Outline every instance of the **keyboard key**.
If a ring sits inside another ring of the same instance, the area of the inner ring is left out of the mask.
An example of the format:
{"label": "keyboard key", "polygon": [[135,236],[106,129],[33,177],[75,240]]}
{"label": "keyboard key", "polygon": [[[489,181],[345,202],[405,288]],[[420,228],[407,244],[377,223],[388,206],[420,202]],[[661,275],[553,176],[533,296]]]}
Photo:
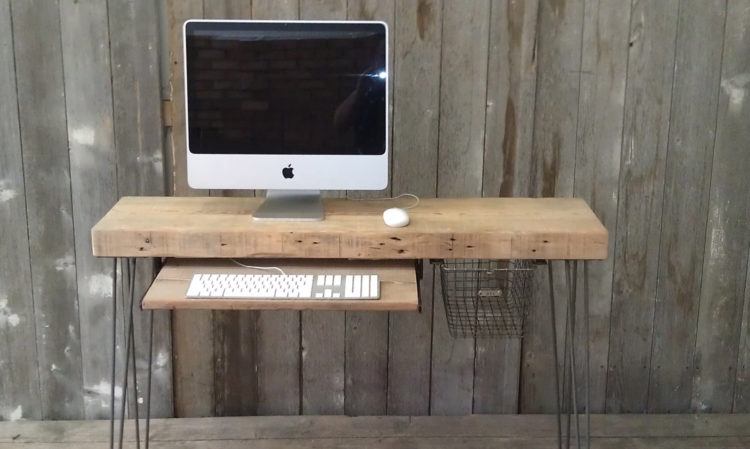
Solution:
{"label": "keyboard key", "polygon": [[361,288],[361,293],[363,297],[369,297],[369,277],[368,275],[364,275],[363,277],[362,275]]}
{"label": "keyboard key", "polygon": [[353,288],[354,287],[353,280],[353,276],[351,275],[346,275],[345,278],[345,283],[344,296],[350,298],[350,297],[354,297],[354,293]]}

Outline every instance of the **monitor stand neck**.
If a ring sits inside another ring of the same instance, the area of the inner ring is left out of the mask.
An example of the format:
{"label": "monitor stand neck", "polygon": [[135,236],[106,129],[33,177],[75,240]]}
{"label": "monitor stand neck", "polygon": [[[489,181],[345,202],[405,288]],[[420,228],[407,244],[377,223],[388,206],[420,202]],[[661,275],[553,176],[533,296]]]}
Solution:
{"label": "monitor stand neck", "polygon": [[253,214],[253,219],[259,221],[320,221],[324,219],[325,213],[319,190],[269,190],[266,195],[266,199]]}

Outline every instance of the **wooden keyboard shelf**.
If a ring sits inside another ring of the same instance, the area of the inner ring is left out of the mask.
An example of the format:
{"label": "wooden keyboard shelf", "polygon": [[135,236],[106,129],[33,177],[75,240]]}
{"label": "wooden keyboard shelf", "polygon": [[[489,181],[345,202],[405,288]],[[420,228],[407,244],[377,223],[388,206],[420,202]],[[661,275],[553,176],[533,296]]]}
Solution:
{"label": "wooden keyboard shelf", "polygon": [[313,274],[332,271],[353,274],[378,274],[380,278],[381,298],[377,300],[335,300],[275,299],[269,300],[221,299],[189,299],[185,297],[190,280],[195,273],[226,273],[249,274],[267,273],[240,266],[229,260],[205,259],[168,259],[143,299],[142,305],[144,309],[196,309],[257,310],[339,310],[362,311],[417,311],[419,307],[415,266],[413,261],[403,260],[377,261],[289,259],[278,260],[256,259],[247,262],[260,266],[276,266],[282,268],[286,274]]}

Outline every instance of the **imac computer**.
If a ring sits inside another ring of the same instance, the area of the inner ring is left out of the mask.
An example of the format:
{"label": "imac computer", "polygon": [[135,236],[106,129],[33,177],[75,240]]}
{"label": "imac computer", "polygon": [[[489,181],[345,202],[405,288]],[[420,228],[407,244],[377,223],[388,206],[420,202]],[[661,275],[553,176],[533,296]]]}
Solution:
{"label": "imac computer", "polygon": [[253,214],[254,219],[283,220],[320,220],[325,218],[319,190],[381,190],[388,185],[388,91],[389,81],[387,25],[381,22],[188,20],[183,27],[184,46],[188,184],[193,188],[212,189],[268,189],[266,199]]}

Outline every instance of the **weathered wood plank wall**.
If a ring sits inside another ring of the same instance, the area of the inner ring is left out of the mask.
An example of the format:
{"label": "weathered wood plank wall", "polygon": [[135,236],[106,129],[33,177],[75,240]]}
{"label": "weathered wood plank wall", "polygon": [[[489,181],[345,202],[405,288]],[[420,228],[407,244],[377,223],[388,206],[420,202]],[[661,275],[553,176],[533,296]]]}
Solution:
{"label": "weathered wood plank wall", "polygon": [[[336,192],[353,197],[413,193],[423,196],[579,196],[587,199],[611,232],[610,260],[592,267],[592,403],[595,411],[622,412],[750,411],[750,157],[750,0],[564,0],[162,0],[56,1],[0,0],[0,335],[0,418],[105,418],[109,405],[109,334],[112,264],[90,258],[88,228],[121,194],[243,195],[255,193],[189,190],[185,177],[181,24],[186,18],[325,19],[379,19],[390,24],[392,56],[392,184],[386,192]],[[551,334],[563,328],[551,329],[543,271],[524,340],[453,340],[447,333],[438,276],[426,265],[422,282],[422,314],[262,312],[230,313],[186,312],[157,315],[155,414],[185,416],[252,414],[435,414],[553,412]],[[139,346],[143,349],[145,320],[138,320]],[[145,353],[138,353],[138,372],[145,370]],[[138,270],[143,281],[150,267],[145,263]],[[565,316],[562,301],[555,314]]]}
{"label": "weathered wood plank wall", "polygon": [[[0,4],[0,95],[2,99],[0,165],[0,245],[2,252],[0,271],[0,325],[3,335],[0,415],[5,419],[65,419],[109,417],[112,274],[113,263],[91,257],[89,228],[122,194],[164,194],[162,129],[156,4],[152,2],[122,0],[105,2],[3,0]],[[168,313],[158,313],[157,322],[154,414],[172,416],[172,361]],[[141,337],[137,363],[140,372],[146,367],[147,357]],[[149,267],[139,269],[144,281]]]}

